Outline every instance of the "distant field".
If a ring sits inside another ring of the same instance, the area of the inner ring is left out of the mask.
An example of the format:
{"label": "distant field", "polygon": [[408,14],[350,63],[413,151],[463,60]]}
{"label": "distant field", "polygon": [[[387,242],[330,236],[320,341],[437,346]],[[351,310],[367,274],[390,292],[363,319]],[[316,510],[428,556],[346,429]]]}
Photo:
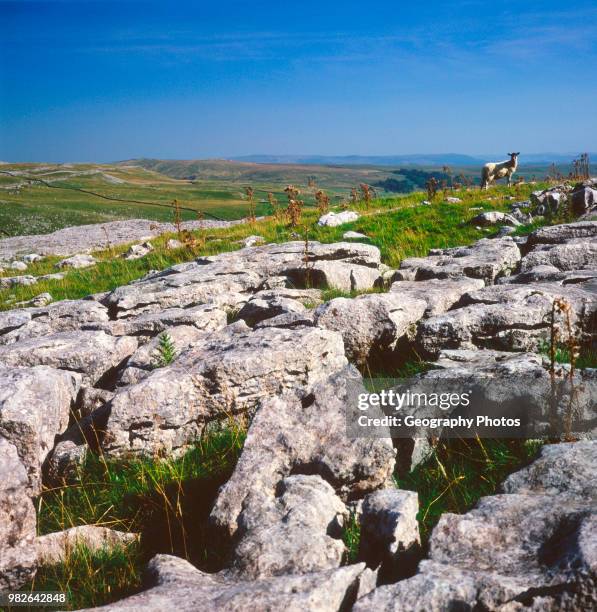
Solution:
{"label": "distant field", "polygon": [[[172,200],[177,199],[183,209],[181,214],[182,220],[194,220],[200,210],[207,218],[236,219],[246,216],[248,211],[245,188],[250,185],[254,189],[257,215],[272,212],[266,196],[271,191],[282,205],[286,205],[285,186],[292,184],[300,188],[306,205],[314,205],[314,192],[321,187],[330,195],[333,205],[349,198],[351,189],[362,183],[377,186],[379,195],[422,189],[430,173],[441,178],[445,177],[437,167],[325,166],[293,164],[264,164],[218,160],[172,161],[142,159],[110,164],[0,164],[0,234],[10,236],[52,232],[63,227],[131,218],[144,218],[159,221],[173,221]],[[529,166],[521,168],[520,175],[526,178],[546,176],[547,166]],[[471,179],[478,179],[479,167],[455,167],[450,170],[455,178],[462,174]],[[81,189],[126,202],[110,200],[76,190]],[[47,185],[31,179],[42,179]]]}

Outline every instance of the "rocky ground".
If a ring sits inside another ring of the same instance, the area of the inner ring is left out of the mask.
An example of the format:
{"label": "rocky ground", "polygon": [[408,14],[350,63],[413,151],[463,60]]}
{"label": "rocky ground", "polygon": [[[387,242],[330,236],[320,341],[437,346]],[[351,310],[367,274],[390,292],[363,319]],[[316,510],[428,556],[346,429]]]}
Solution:
{"label": "rocky ground", "polygon": [[[555,374],[540,353],[556,332],[563,339],[574,328],[589,342],[597,327],[597,221],[583,221],[538,229],[527,238],[482,239],[471,246],[433,251],[427,257],[404,260],[398,270],[387,270],[377,248],[366,244],[299,242],[250,247],[177,265],[105,294],[33,308],[0,312],[0,589],[16,589],[32,578],[38,566],[57,560],[69,541],[80,539],[92,547],[109,546],[114,539],[135,537],[95,527],[37,537],[35,501],[44,483],[68,480],[87,454],[101,449],[105,457],[179,456],[210,426],[239,416],[251,419],[244,449],[230,479],[220,488],[210,520],[232,543],[227,569],[208,575],[177,556],[158,555],[149,562],[147,589],[112,605],[108,609],[253,610],[590,610],[597,605],[597,566],[596,505],[597,443],[590,439],[544,446],[538,459],[504,481],[501,494],[485,497],[465,515],[444,514],[432,534],[428,551],[420,546],[417,493],[396,489],[392,479],[397,460],[415,466],[426,453],[427,442],[419,440],[406,451],[386,434],[371,438],[346,436],[346,408],[349,394],[364,384],[356,366],[397,360],[407,350],[436,364],[422,379],[483,373],[495,381],[502,401],[517,401],[521,386],[513,383],[518,375],[532,376],[548,394]],[[595,369],[572,371],[586,391],[581,396],[578,421],[595,424]],[[341,534],[352,512],[361,525],[360,563],[349,564]],[[323,302],[322,287],[370,293]],[[166,333],[174,348],[166,359],[160,346]],[[562,365],[558,376],[571,373]]]}

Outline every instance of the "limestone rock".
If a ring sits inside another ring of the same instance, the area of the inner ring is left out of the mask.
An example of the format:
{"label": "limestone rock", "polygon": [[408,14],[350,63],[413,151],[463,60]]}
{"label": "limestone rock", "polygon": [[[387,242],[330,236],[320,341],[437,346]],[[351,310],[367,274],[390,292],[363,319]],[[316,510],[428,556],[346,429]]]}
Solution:
{"label": "limestone rock", "polygon": [[354,239],[367,239],[369,238],[365,234],[353,231],[348,231],[343,234],[343,239],[347,240]]}
{"label": "limestone rock", "polygon": [[[36,553],[34,542],[36,531],[36,518],[35,509],[30,498],[28,474],[19,457],[16,447],[0,433],[0,592],[7,590],[14,590],[33,577],[36,567]],[[0,407],[3,401],[0,396]]]}
{"label": "limestone rock", "polygon": [[77,269],[86,268],[94,265],[98,262],[95,258],[90,255],[86,254],[78,254],[71,257],[62,260],[56,264],[56,268],[70,268]]}
{"label": "limestone rock", "polygon": [[41,466],[54,445],[55,437],[64,431],[68,425],[71,407],[76,397],[80,384],[80,375],[56,370],[43,366],[28,368],[16,368],[0,366],[0,435],[4,437],[16,447],[19,457],[25,468],[29,481],[28,489],[33,496],[39,493],[41,482]]}
{"label": "limestone rock", "polygon": [[28,267],[26,263],[22,261],[14,261],[9,264],[9,269],[11,269],[19,271],[23,271],[27,270]]}
{"label": "limestone rock", "polygon": [[93,609],[104,612],[118,612],[122,610],[143,610],[147,612],[160,612],[173,608],[181,612],[194,612],[198,610],[205,612],[241,612],[247,610],[284,610],[288,612],[303,612],[310,610],[321,612],[336,612],[353,600],[360,587],[361,576],[370,579],[363,563],[359,564],[297,576],[281,576],[252,581],[239,580],[224,574],[209,574],[199,571],[189,563],[179,558],[166,555],[158,555],[150,561],[148,571],[152,588],[110,605]]}
{"label": "limestone rock", "polygon": [[346,550],[341,538],[342,527],[349,514],[344,504],[336,495],[333,488],[318,475],[297,475],[285,478],[280,484],[275,497],[258,492],[249,494],[243,505],[243,510],[239,517],[239,541],[234,550],[232,569],[245,579],[256,579],[274,575],[303,574],[341,566]]}
{"label": "limestone rock", "polygon": [[483,239],[468,247],[459,247],[447,249],[438,249],[434,251],[426,258],[408,258],[402,261],[399,272],[405,271],[408,275],[401,278],[404,280],[425,280],[433,278],[445,279],[450,278],[467,277],[481,279],[487,284],[493,284],[497,278],[508,275],[515,269],[521,257],[519,249],[509,236],[501,239]]}
{"label": "limestone rock", "polygon": [[521,270],[524,272],[540,265],[551,265],[563,271],[577,270],[584,268],[597,268],[597,239],[590,240],[582,239],[572,239],[562,244],[540,244],[534,247],[521,261]]}
{"label": "limestone rock", "polygon": [[141,244],[136,244],[131,246],[126,253],[124,253],[122,257],[127,260],[134,260],[139,259],[144,257],[154,250],[153,245],[147,241]]}
{"label": "limestone rock", "polygon": [[172,365],[154,371],[139,383],[120,389],[110,404],[110,414],[103,443],[104,450],[112,454],[132,452],[152,454],[159,450],[175,451],[182,448],[199,434],[205,422],[232,414],[252,412],[260,401],[288,390],[306,394],[311,386],[346,365],[341,338],[337,333],[315,328],[284,329],[266,328],[253,331],[243,322],[238,322],[219,331],[202,337],[176,359]]}
{"label": "limestone rock", "polygon": [[19,308],[36,307],[42,307],[47,305],[51,303],[53,299],[50,293],[45,292],[35,296],[29,300],[15,303],[15,307]]}
{"label": "limestone rock", "polygon": [[349,395],[362,388],[362,381],[356,369],[349,367],[314,386],[310,394],[301,400],[293,394],[275,396],[262,403],[251,424],[241,457],[230,480],[222,487],[211,514],[213,522],[232,535],[237,529],[239,516],[248,495],[272,496],[282,480],[293,473],[318,473],[330,483],[341,498],[345,499],[349,496],[360,496],[384,486],[393,472],[395,453],[390,438],[351,438],[346,436],[346,412]]}
{"label": "limestone rock", "polygon": [[395,293],[362,295],[354,299],[336,298],[317,308],[315,315],[315,324],[320,327],[341,332],[347,357],[353,362],[361,364],[366,362],[371,356],[380,355],[394,350],[397,343],[423,315],[427,306],[426,301],[394,292]]}
{"label": "limestone rock", "polygon": [[335,227],[347,223],[351,222],[356,221],[359,217],[358,213],[351,211],[343,211],[339,213],[330,212],[320,217],[318,221],[318,225],[323,226]]}
{"label": "limestone rock", "polygon": [[399,294],[399,295],[426,301],[427,305],[425,312],[426,317],[437,315],[447,311],[455,305],[465,293],[481,288],[485,285],[481,279],[465,278],[457,278],[455,279],[432,279],[425,281],[400,281],[394,282],[391,286],[390,292]]}
{"label": "limestone rock", "polygon": [[82,331],[80,332],[63,332],[39,338],[31,338],[12,344],[0,347],[0,364],[17,367],[44,365],[59,369],[81,373],[83,382],[94,385],[101,381],[102,377],[108,375],[137,349],[138,343],[137,339],[129,336],[117,337],[110,336],[100,331]]}
{"label": "limestone rock", "polygon": [[73,549],[78,546],[83,546],[93,552],[106,551],[114,548],[127,546],[139,540],[137,534],[117,531],[106,527],[91,525],[82,525],[59,532],[55,532],[38,537],[36,541],[38,556],[38,562],[43,565],[54,564],[67,560]]}
{"label": "limestone rock", "polygon": [[469,222],[472,225],[487,226],[500,224],[503,225],[507,225],[515,227],[521,223],[512,215],[498,211],[488,211],[479,214],[471,219]]}

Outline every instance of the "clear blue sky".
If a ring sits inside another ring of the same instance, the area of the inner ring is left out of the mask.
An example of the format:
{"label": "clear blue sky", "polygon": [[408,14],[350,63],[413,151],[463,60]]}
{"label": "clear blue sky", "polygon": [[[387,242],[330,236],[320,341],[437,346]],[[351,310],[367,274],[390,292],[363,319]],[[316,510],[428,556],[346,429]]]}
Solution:
{"label": "clear blue sky", "polygon": [[255,153],[288,154],[391,154],[425,152],[504,153],[513,149],[527,152],[594,150],[597,126],[597,7],[594,0],[570,3],[550,0],[441,2],[437,1],[214,0],[145,2],[65,0],[0,2],[0,161],[108,161],[142,156],[168,158],[224,157]]}

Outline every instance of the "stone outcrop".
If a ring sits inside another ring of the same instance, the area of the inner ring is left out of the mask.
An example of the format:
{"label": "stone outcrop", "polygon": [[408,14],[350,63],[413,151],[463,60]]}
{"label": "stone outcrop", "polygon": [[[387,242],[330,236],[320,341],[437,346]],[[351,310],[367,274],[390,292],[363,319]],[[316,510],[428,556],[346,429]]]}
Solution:
{"label": "stone outcrop", "polygon": [[41,484],[41,467],[44,461],[53,448],[56,436],[65,431],[68,425],[71,408],[74,403],[80,384],[80,375],[43,366],[25,368],[0,366],[0,436],[15,446],[29,481],[28,490],[31,495],[38,495]]}
{"label": "stone outcrop", "polygon": [[417,576],[390,585],[382,586],[357,601],[353,609],[359,611],[482,609],[510,612],[517,610],[591,610],[597,597],[597,566],[595,560],[597,541],[594,489],[587,495],[587,487],[595,484],[597,442],[577,442],[544,448],[538,462],[510,477],[504,487],[509,493],[482,498],[474,509],[462,515],[445,513],[431,535],[429,559],[420,563]]}

